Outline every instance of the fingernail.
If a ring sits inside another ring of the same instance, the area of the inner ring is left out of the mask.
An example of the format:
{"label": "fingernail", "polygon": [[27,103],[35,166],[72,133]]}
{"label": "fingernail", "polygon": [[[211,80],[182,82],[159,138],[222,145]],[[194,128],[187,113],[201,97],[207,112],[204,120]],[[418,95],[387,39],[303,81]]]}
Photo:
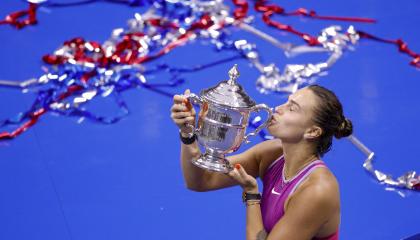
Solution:
{"label": "fingernail", "polygon": [[184,103],[188,111],[190,111],[192,109],[192,105],[188,99],[186,99],[185,98]]}
{"label": "fingernail", "polygon": [[235,168],[239,170],[241,168],[240,164],[235,164]]}

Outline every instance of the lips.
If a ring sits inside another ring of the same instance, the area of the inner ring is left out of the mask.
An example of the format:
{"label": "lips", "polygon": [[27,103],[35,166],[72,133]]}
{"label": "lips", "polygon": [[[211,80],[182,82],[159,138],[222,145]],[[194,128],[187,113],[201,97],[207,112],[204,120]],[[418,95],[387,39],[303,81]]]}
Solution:
{"label": "lips", "polygon": [[270,125],[277,123],[277,121],[274,116],[275,115],[273,115],[270,120],[269,122],[269,126]]}

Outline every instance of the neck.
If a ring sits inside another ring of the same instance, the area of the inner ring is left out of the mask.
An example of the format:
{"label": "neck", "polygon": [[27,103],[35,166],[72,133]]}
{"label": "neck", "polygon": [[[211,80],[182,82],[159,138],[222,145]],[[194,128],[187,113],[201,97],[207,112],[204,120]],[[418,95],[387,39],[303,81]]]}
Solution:
{"label": "neck", "polygon": [[283,143],[283,152],[285,161],[284,170],[285,175],[285,179],[289,179],[296,175],[296,174],[311,162],[318,159],[318,155],[313,152],[313,147],[307,143],[297,143],[299,144],[293,143],[294,144]]}

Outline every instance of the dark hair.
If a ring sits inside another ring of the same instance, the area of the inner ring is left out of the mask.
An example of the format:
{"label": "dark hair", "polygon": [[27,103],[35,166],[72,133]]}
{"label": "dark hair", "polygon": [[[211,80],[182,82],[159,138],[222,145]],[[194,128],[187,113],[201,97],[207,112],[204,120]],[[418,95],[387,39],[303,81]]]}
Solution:
{"label": "dark hair", "polygon": [[322,134],[317,141],[317,145],[316,149],[318,154],[322,156],[331,149],[332,142],[332,138],[334,135],[337,139],[351,135],[353,131],[353,127],[352,122],[343,115],[343,110],[342,105],[335,94],[331,91],[321,86],[317,85],[311,85],[307,87],[315,94],[318,99],[314,112],[313,121],[323,130]]}

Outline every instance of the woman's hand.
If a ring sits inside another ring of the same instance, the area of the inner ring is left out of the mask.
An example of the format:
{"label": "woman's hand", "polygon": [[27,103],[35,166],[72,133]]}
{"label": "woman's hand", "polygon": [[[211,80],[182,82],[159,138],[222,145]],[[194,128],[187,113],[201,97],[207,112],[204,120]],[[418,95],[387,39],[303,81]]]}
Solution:
{"label": "woman's hand", "polygon": [[195,125],[195,119],[196,113],[192,105],[185,96],[190,94],[190,90],[188,89],[184,91],[184,95],[175,95],[173,98],[173,104],[171,108],[171,117],[174,123],[178,126],[182,133],[186,134],[190,133],[192,129],[188,127],[187,128],[187,124]]}
{"label": "woman's hand", "polygon": [[239,164],[235,164],[235,165],[234,169],[229,172],[228,175],[233,179],[238,182],[245,192],[252,193],[258,193],[258,185],[256,179],[252,176],[246,173],[245,169]]}

